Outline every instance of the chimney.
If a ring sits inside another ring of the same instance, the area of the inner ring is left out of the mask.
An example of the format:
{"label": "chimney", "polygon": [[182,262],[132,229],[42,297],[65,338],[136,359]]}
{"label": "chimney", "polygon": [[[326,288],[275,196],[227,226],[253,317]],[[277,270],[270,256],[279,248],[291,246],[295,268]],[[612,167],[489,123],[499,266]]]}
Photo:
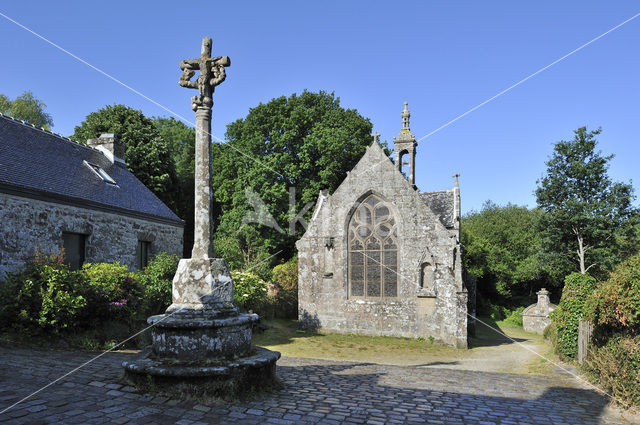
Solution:
{"label": "chimney", "polygon": [[102,133],[99,138],[87,140],[87,145],[101,151],[112,163],[119,162],[124,164],[124,157],[125,147],[123,143],[119,140],[115,134],[111,133]]}

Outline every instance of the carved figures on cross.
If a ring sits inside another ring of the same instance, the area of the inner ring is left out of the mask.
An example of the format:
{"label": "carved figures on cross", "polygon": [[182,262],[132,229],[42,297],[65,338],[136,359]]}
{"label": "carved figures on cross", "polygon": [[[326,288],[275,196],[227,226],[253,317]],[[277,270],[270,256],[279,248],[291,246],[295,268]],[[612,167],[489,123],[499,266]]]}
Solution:
{"label": "carved figures on cross", "polygon": [[[212,41],[210,37],[205,37],[202,44],[201,57],[197,59],[189,59],[180,61],[180,67],[183,72],[180,77],[179,82],[180,86],[199,90],[198,95],[192,97],[192,108],[195,112],[198,108],[205,108],[210,109],[213,103],[212,96],[216,86],[223,82],[226,77],[225,67],[230,66],[230,60],[228,56],[211,57],[212,45]],[[191,80],[197,71],[201,71],[199,75],[195,80]]]}

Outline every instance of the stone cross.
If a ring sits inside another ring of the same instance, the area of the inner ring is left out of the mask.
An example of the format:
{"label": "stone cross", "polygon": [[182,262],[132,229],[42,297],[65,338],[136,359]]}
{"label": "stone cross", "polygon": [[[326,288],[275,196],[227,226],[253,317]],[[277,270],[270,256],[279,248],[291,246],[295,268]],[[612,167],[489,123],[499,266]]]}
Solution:
{"label": "stone cross", "polygon": [[375,142],[379,142],[379,140],[380,134],[376,132],[372,134],[373,140]]}
{"label": "stone cross", "polygon": [[[205,37],[202,42],[201,57],[196,59],[189,59],[180,61],[180,67],[183,72],[179,80],[180,86],[199,90],[198,94],[192,97],[192,107],[196,115],[195,170],[195,198],[194,243],[192,253],[192,258],[213,258],[213,227],[211,217],[213,197],[211,187],[211,167],[210,163],[211,149],[211,108],[213,104],[212,95],[216,86],[222,83],[226,78],[225,67],[230,66],[230,60],[227,56],[211,57],[212,41],[210,37]],[[196,79],[191,80],[197,71],[201,72]]]}

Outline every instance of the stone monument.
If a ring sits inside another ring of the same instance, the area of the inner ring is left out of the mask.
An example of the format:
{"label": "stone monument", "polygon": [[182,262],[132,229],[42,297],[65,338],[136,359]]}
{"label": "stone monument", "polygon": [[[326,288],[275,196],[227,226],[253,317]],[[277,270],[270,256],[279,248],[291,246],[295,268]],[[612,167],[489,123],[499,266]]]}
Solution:
{"label": "stone monument", "polygon": [[[181,74],[179,84],[184,87],[198,89],[198,94],[192,97],[191,104],[196,116],[195,169],[195,219],[192,258],[180,260],[172,285],[172,303],[164,314],[148,317],[148,323],[152,325],[152,348],[141,358],[131,362],[124,362],[125,376],[141,389],[168,389],[172,391],[209,395],[224,395],[229,392],[237,393],[275,380],[276,362],[281,354],[251,345],[252,325],[259,317],[255,314],[241,314],[233,303],[233,284],[226,260],[214,257],[213,244],[211,169],[210,165],[212,97],[215,87],[226,79],[225,67],[230,65],[229,57],[211,57],[212,41],[206,36],[202,44],[201,58],[180,61]],[[196,71],[200,71],[199,77],[192,79]]]}
{"label": "stone monument", "polygon": [[528,332],[542,334],[544,330],[551,322],[551,321],[548,317],[551,312],[557,307],[550,302],[549,296],[550,292],[543,288],[537,292],[538,300],[536,304],[532,304],[524,310],[522,314],[523,320],[523,329]]}

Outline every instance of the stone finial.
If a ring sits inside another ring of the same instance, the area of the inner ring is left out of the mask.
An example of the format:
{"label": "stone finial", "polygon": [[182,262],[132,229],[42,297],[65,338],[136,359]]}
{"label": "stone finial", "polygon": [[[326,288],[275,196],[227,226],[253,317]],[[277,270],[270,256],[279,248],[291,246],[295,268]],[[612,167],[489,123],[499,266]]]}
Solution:
{"label": "stone finial", "polygon": [[408,109],[408,102],[404,102],[404,108],[401,115],[402,115],[403,126],[402,129],[405,130],[410,131],[409,122],[410,116],[410,112]]}
{"label": "stone finial", "polygon": [[461,174],[457,173],[452,176],[453,178],[454,176],[455,182],[455,187],[458,188],[459,188],[459,179],[460,175]]}
{"label": "stone finial", "polygon": [[550,304],[549,294],[551,293],[544,288],[541,289],[541,290],[537,292],[538,300],[537,305],[543,308],[547,308]]}
{"label": "stone finial", "polygon": [[372,134],[373,142],[378,143],[379,143],[379,139],[380,135],[377,131]]}
{"label": "stone finial", "polygon": [[[211,57],[212,45],[212,39],[204,36],[201,49],[201,58],[195,59],[181,60],[180,67],[183,72],[180,77],[179,84],[183,87],[198,89],[198,95],[192,97],[192,108],[195,112],[198,108],[204,109],[210,109],[213,103],[212,96],[216,86],[222,83],[226,78],[225,67],[230,66],[230,60],[228,56]],[[199,69],[200,75],[194,80],[191,79]]]}

